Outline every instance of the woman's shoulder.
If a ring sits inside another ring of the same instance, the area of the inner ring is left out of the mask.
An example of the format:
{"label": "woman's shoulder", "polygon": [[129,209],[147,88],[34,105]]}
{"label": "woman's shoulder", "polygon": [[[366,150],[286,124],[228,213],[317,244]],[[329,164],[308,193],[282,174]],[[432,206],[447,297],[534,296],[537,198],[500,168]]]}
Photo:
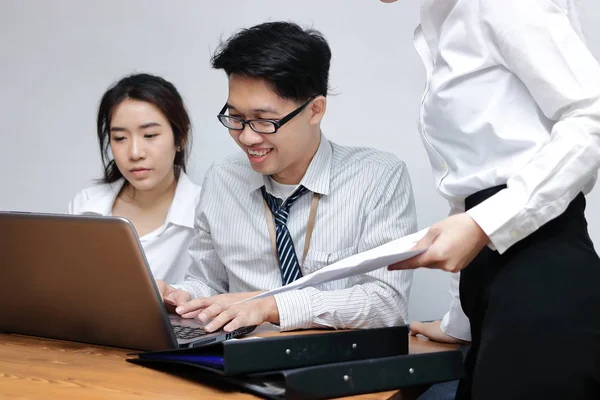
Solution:
{"label": "woman's shoulder", "polygon": [[122,185],[121,180],[110,184],[102,183],[93,185],[78,192],[74,197],[69,204],[68,209],[68,214],[96,213],[97,214],[107,215],[107,213],[112,208],[112,204]]}

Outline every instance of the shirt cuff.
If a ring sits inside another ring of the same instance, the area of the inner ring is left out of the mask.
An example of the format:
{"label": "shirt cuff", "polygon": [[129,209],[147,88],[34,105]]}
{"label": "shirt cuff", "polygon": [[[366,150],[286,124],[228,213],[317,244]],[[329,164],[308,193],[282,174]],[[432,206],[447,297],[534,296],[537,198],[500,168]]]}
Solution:
{"label": "shirt cuff", "polygon": [[462,312],[458,313],[451,309],[450,311],[445,314],[441,322],[440,327],[443,333],[454,338],[465,341],[471,341],[470,326],[469,320]]}
{"label": "shirt cuff", "polygon": [[481,228],[486,234],[491,242],[490,248],[495,249],[501,254],[508,250],[511,246],[523,239],[538,229],[533,219],[528,217],[525,212],[525,205],[526,201],[522,200],[523,196],[515,190],[508,189],[502,190],[478,205],[467,211],[467,213]]}
{"label": "shirt cuff", "polygon": [[460,300],[460,273],[455,273],[451,275],[449,292],[451,299],[449,310],[443,318],[440,325],[442,332],[449,336],[465,341],[471,341],[470,330],[470,323],[466,315],[464,314]]}
{"label": "shirt cuff", "polygon": [[189,280],[179,284],[172,284],[171,286],[177,289],[183,290],[189,293],[192,297],[192,299],[199,297],[206,297],[203,289],[199,283],[193,280]]}
{"label": "shirt cuff", "polygon": [[313,314],[310,297],[306,291],[300,290],[293,290],[274,295],[279,313],[279,324],[281,331],[287,331],[301,329],[308,329],[312,327],[313,318]]}

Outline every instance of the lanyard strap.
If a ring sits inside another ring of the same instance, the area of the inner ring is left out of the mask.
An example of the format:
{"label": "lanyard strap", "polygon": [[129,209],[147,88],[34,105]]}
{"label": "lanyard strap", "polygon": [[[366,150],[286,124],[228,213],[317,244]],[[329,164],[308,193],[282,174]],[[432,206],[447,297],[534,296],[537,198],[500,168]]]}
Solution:
{"label": "lanyard strap", "polygon": [[[320,197],[319,193],[313,193],[313,195],[310,212],[307,225],[303,253],[300,265],[304,265],[304,262],[309,249],[315,222],[317,208]],[[265,210],[273,252],[279,263],[279,260],[277,250],[274,217],[266,201],[263,198],[263,203]]]}

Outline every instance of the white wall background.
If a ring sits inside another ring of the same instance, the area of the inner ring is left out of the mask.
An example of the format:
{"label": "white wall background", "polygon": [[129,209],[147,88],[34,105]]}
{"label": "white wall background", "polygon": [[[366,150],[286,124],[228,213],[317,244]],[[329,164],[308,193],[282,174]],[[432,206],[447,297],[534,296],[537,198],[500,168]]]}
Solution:
{"label": "white wall background", "polygon": [[[420,227],[428,226],[446,215],[449,208],[435,191],[427,158],[416,129],[416,118],[424,83],[424,71],[412,44],[413,29],[418,23],[418,0],[404,0],[390,6],[374,0],[223,0],[217,1],[183,0],[164,1],[156,0],[0,0],[0,210],[63,212],[72,196],[101,175],[101,164],[95,133],[95,120],[99,99],[110,84],[127,74],[140,71],[158,74],[173,82],[183,95],[193,119],[194,141],[189,167],[191,178],[200,183],[210,163],[238,149],[215,117],[227,96],[227,83],[223,72],[210,69],[209,57],[221,38],[226,38],[237,29],[270,20],[291,20],[324,32],[332,49],[331,87],[337,95],[330,97],[328,113],[323,124],[325,135],[343,145],[365,145],[393,152],[406,162],[412,177]],[[421,270],[416,272],[411,298],[410,310],[412,319],[430,319],[442,317],[447,305],[448,276],[444,272]],[[600,3],[596,0],[580,0],[581,14],[591,50],[600,58]],[[592,238],[600,245],[599,189],[588,197],[588,216]]]}

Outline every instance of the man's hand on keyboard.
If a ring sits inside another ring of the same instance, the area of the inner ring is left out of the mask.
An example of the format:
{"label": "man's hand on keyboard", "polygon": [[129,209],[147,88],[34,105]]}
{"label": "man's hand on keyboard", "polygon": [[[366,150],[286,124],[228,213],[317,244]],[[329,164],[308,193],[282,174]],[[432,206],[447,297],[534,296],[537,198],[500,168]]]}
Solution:
{"label": "man's hand on keyboard", "polygon": [[225,310],[233,304],[247,299],[263,292],[239,292],[237,293],[231,293],[221,294],[209,297],[200,297],[178,305],[176,312],[185,318],[194,318],[198,316],[201,321],[205,322],[215,317]]}
{"label": "man's hand on keyboard", "polygon": [[[269,322],[275,324],[279,324],[279,313],[276,301],[273,296],[266,297],[232,305],[217,315],[205,326],[205,330],[209,333],[223,327],[223,331],[230,332],[243,327],[250,326],[258,326],[265,322]],[[200,318],[202,321],[202,312]]]}

